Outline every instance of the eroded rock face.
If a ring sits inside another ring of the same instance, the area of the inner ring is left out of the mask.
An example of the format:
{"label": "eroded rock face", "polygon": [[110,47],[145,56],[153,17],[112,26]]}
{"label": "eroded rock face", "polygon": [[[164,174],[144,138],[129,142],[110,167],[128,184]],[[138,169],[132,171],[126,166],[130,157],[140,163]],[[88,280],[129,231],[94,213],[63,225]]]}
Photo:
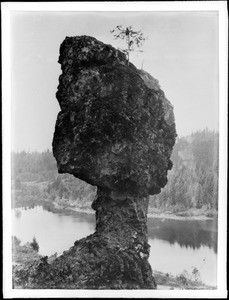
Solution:
{"label": "eroded rock face", "polygon": [[[137,70],[132,64],[128,65],[124,54],[110,46],[87,36],[65,38],[61,46],[59,61],[62,71],[59,81],[57,96],[61,109],[57,119],[53,142],[53,151],[60,173],[67,172],[97,187],[97,196],[91,206],[96,212],[96,229],[94,234],[75,242],[73,247],[51,262],[45,258],[23,269],[15,267],[15,287],[34,288],[109,289],[155,289],[156,285],[148,259],[149,251],[147,228],[147,217],[149,194],[159,193],[161,189],[167,182],[167,172],[172,166],[170,159],[171,152],[175,141],[176,133],[172,106],[166,98],[157,81],[149,74],[142,70]],[[24,281],[20,281],[20,275]]]}
{"label": "eroded rock face", "polygon": [[159,193],[161,189],[167,182],[167,172],[172,166],[170,159],[171,152],[175,141],[175,127],[172,107],[155,79],[145,71],[138,70],[131,64],[127,66],[125,55],[112,47],[87,36],[65,38],[61,46],[59,61],[62,71],[59,81],[57,96],[61,109],[57,120],[53,143],[53,152],[58,164],[59,173],[67,172],[93,185],[122,194],[135,196]]}

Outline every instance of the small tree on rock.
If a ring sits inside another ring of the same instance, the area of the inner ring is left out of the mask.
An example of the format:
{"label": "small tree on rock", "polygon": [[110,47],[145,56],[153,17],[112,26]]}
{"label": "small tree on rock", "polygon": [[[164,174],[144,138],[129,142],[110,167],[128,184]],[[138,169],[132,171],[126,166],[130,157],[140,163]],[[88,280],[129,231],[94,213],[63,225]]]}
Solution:
{"label": "small tree on rock", "polygon": [[[136,47],[139,48],[141,47],[146,39],[144,36],[142,31],[141,30],[137,31],[133,30],[132,26],[129,26],[125,28],[124,29],[122,25],[119,25],[114,28],[114,29],[110,31],[114,36],[115,39],[121,39],[126,41],[127,47],[126,49],[119,49],[121,50],[125,53],[128,61],[128,66],[129,64],[129,62],[130,52],[135,51]],[[138,51],[143,52],[142,50],[138,50]]]}

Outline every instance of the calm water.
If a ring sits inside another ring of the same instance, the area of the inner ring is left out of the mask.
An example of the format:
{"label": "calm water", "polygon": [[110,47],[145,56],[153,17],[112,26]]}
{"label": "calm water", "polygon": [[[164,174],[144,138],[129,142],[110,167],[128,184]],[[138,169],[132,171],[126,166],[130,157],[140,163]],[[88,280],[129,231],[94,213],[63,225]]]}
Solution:
{"label": "calm water", "polygon": [[[148,225],[149,243],[151,246],[150,258],[149,259],[153,270],[156,270],[177,275],[185,270],[191,273],[192,267],[196,267],[200,272],[201,278],[204,283],[216,286],[217,235],[217,225],[216,221],[189,221],[158,219],[148,219]],[[13,235],[15,235],[24,243],[31,242],[35,235],[40,247],[38,252],[42,255],[50,255],[56,252],[59,254],[73,246],[75,241],[94,232],[95,224],[95,216],[76,212],[68,212],[54,213],[45,209],[41,206],[37,206],[29,209],[24,208],[12,210],[13,230]]]}

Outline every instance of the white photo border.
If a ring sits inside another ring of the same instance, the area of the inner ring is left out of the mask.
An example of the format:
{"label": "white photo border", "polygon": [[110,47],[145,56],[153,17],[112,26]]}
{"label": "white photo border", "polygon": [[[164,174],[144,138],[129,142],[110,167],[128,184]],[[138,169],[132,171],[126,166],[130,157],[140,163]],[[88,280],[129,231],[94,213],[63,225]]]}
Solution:
{"label": "white photo border", "polygon": [[[53,298],[57,297],[62,298],[110,298],[208,298],[227,298],[227,292],[226,279],[227,247],[227,143],[227,116],[228,106],[227,102],[228,96],[227,81],[228,43],[228,28],[227,5],[227,1],[194,1],[158,2],[150,1],[142,2],[138,1],[134,2],[110,2],[105,2],[7,2],[1,3],[2,18],[2,122],[3,160],[3,292],[4,298]],[[206,290],[171,290],[167,291],[159,290],[105,290],[103,291],[97,290],[12,290],[11,223],[11,142],[11,69],[10,51],[11,11],[52,12],[83,11],[87,12],[114,11],[150,11],[154,12],[159,11],[163,12],[167,11],[171,12],[210,11],[217,11],[219,16],[219,136],[220,140],[219,153],[219,199],[218,238],[217,289],[208,291]]]}

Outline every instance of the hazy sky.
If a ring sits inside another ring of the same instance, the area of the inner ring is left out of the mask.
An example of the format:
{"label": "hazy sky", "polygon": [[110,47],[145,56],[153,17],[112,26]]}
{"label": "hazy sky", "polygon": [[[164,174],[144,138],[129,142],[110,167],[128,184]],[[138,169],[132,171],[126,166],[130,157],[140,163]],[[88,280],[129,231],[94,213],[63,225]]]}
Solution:
{"label": "hazy sky", "polygon": [[12,46],[11,50],[12,78],[12,150],[44,150],[51,147],[56,118],[59,110],[59,105],[55,97],[58,84],[58,78],[61,73],[60,67],[58,63],[59,49],[61,43],[67,36],[90,35],[106,43],[111,44],[115,47],[121,47],[125,45],[114,40],[109,31],[117,25],[127,26],[132,25],[134,29],[141,29],[148,38],[143,48],[144,53],[131,53],[130,61],[140,68],[143,62],[143,68],[158,80],[166,96],[174,106],[174,110],[177,130],[179,136],[183,136],[200,129],[208,128],[218,130],[218,16],[216,12],[95,12],[13,12],[11,16],[11,28]]}

